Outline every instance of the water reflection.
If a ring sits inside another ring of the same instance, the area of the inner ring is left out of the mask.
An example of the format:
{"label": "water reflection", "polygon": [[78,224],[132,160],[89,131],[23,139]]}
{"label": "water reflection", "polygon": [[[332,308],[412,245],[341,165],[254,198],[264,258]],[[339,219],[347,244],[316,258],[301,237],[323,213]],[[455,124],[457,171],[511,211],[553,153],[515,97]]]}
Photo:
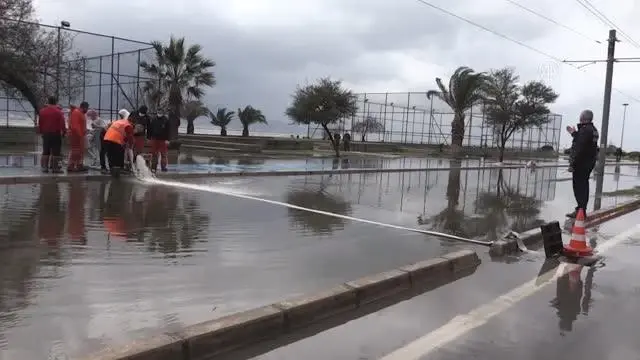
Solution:
{"label": "water reflection", "polygon": [[104,226],[112,238],[144,244],[149,251],[162,253],[173,256],[177,253],[184,252],[191,249],[195,241],[206,229],[209,222],[209,216],[200,210],[196,200],[183,198],[179,192],[173,188],[161,186],[144,186],[131,182],[111,182],[107,187],[103,219]]}
{"label": "water reflection", "polygon": [[236,162],[241,166],[252,166],[261,165],[265,163],[265,159],[255,158],[241,158]]}
{"label": "water reflection", "polygon": [[[449,167],[450,171],[431,171],[419,172],[315,175],[292,178],[283,185],[282,180],[266,179],[256,180],[256,186],[266,186],[262,191],[272,194],[277,187],[290,191],[291,187],[307,189],[313,194],[318,183],[323,183],[325,192],[358,207],[358,216],[368,219],[411,226],[419,225],[428,229],[467,237],[496,239],[510,230],[525,231],[540,225],[544,219],[541,209],[544,203],[555,199],[556,187],[565,185],[557,182],[558,168],[528,169],[510,169],[488,168],[476,170],[462,170],[468,165],[466,161],[441,160],[441,167]],[[305,185],[295,184],[304,178]],[[378,213],[370,213],[373,209],[383,211]],[[288,201],[286,197],[277,200]]]}
{"label": "water reflection", "polygon": [[559,320],[558,325],[562,335],[573,330],[573,324],[577,319],[580,314],[588,316],[590,309],[593,304],[592,293],[594,274],[596,270],[596,266],[587,267],[587,274],[583,283],[581,274],[583,267],[579,266],[573,270],[557,279],[556,286],[556,296],[550,303],[555,310]]}
{"label": "water reflection", "polygon": [[85,224],[85,211],[86,187],[84,183],[78,181],[74,181],[69,184],[69,192],[67,208],[67,220],[68,232],[70,239],[74,244],[81,245],[86,245],[87,242]]}
{"label": "water reflection", "polygon": [[[324,189],[324,185],[322,184],[316,188],[295,188],[290,190],[286,195],[286,202],[295,205],[329,212],[344,215],[351,215],[351,204],[338,196],[327,193]],[[346,220],[340,218],[318,214],[300,210],[288,208],[288,213],[290,221],[293,226],[312,231],[317,234],[331,234],[334,230],[343,229]]]}
{"label": "water reflection", "polygon": [[50,245],[54,245],[64,236],[65,224],[65,209],[61,198],[60,185],[57,183],[44,183],[40,185],[40,189],[36,207],[40,216],[37,217],[37,225],[39,240],[45,242]]}
{"label": "water reflection", "polygon": [[229,165],[231,161],[227,158],[217,157],[213,157],[209,159],[209,165],[214,165],[212,164],[219,165]]}
{"label": "water reflection", "polygon": [[[418,225],[429,225],[431,229],[460,236],[472,238],[485,237],[489,240],[496,240],[510,230],[521,232],[541,225],[544,221],[539,219],[542,202],[534,197],[522,194],[519,184],[509,185],[506,180],[502,169],[498,169],[494,184],[484,191],[478,190],[472,212],[465,211],[464,206],[460,206],[460,196],[463,188],[461,178],[460,161],[451,161],[445,194],[446,208],[429,219],[422,215],[418,216]],[[464,188],[466,193],[467,184]]]}
{"label": "water reflection", "polygon": [[[444,210],[434,216],[430,221],[432,229],[459,236],[468,236],[468,230],[463,227],[468,217],[462,209],[458,208],[461,188],[461,161],[453,159],[450,163],[451,170],[449,171],[447,185],[445,195],[447,205]],[[418,217],[418,224],[423,225],[429,223],[429,221],[424,221],[423,217]]]}
{"label": "water reflection", "polygon": [[542,202],[534,197],[521,194],[520,189],[510,186],[505,182],[503,170],[499,170],[497,183],[493,191],[481,193],[476,201],[477,212],[482,216],[482,232],[486,231],[488,239],[493,240],[497,239],[510,229],[519,232],[525,231],[539,226],[545,222],[538,218],[540,214],[540,209]]}

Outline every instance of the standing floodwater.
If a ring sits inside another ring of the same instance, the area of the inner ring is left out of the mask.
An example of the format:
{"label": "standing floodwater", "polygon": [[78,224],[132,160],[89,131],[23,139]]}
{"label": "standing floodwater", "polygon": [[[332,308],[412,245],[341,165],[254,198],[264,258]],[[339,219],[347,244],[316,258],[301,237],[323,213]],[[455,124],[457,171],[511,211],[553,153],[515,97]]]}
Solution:
{"label": "standing floodwater", "polygon": [[[116,346],[160,330],[174,331],[185,325],[273,302],[294,294],[312,291],[474,245],[350,221],[346,216],[452,233],[467,237],[497,236],[510,228],[523,229],[535,226],[539,221],[564,215],[562,205],[571,200],[570,182],[556,182],[555,169],[524,169],[504,171],[499,197],[494,189],[497,169],[477,171],[358,174],[316,176],[215,179],[199,179],[180,186],[154,178],[140,163],[138,178],[128,177],[102,182],[71,181],[67,182],[0,186],[0,359],[46,360],[51,352],[75,355],[107,345]],[[344,215],[339,218],[223,194],[229,191]],[[603,198],[603,207],[617,199]]]}

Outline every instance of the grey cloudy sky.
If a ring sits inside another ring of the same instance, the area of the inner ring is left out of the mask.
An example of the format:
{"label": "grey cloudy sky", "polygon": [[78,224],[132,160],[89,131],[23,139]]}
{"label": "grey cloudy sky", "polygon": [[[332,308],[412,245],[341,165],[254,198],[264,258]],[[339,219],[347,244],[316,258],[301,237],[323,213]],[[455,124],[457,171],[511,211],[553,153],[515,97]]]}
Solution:
{"label": "grey cloudy sky", "polygon": [[[222,106],[233,108],[250,104],[262,109],[278,131],[287,131],[288,120],[282,115],[296,86],[323,76],[333,76],[357,92],[424,91],[434,88],[436,76],[447,78],[457,66],[466,65],[480,71],[506,66],[514,66],[524,80],[544,80],[562,94],[552,110],[564,116],[564,124],[574,123],[583,107],[593,109],[600,127],[605,64],[600,63],[577,70],[432,9],[415,0],[235,0],[197,0],[181,1],[151,0],[84,0],[36,0],[39,16],[43,22],[55,24],[62,20],[69,20],[74,28],[144,40],[164,40],[173,34],[201,44],[206,55],[215,60],[218,85],[208,93],[207,102],[211,107]],[[521,4],[562,22],[593,39],[602,40],[600,44],[545,21],[503,0],[432,0],[436,4],[561,59],[600,59],[606,56],[607,27],[573,0],[516,0]],[[640,114],[640,103],[619,93],[613,93],[609,142],[619,145],[622,122],[622,103],[629,102],[624,148],[640,148],[635,139],[640,127],[634,114]],[[632,15],[640,10],[638,2],[631,0],[590,0],[593,4],[630,36],[640,42],[640,25]],[[639,81],[635,76],[640,63],[617,64],[614,74],[614,86],[624,92],[640,99]],[[624,41],[618,44],[617,57],[640,56],[640,49]],[[101,52],[108,53],[111,48],[106,41]],[[563,144],[570,140],[563,133]]]}

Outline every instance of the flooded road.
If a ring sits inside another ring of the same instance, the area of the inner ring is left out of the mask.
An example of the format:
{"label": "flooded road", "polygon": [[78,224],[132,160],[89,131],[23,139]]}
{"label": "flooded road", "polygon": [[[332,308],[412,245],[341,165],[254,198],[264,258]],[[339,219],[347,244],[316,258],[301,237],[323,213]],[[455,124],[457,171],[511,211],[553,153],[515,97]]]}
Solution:
{"label": "flooded road", "polygon": [[[637,259],[640,254],[640,229],[637,225],[639,210],[594,229],[589,236],[592,246],[603,245],[610,241],[617,242],[603,253],[604,259],[599,265],[552,278],[557,263],[545,262],[543,254],[525,254],[500,261],[493,260],[480,254],[483,262],[473,275],[414,298],[294,343],[268,351],[251,359],[257,360],[335,359],[346,360],[376,359],[383,360],[456,360],[477,359],[488,360],[527,359],[624,360],[637,358],[640,351],[637,336],[640,326],[633,312],[640,304],[637,295],[640,284],[636,277],[630,276],[639,270]],[[621,241],[616,235],[628,233],[635,228],[635,233]],[[496,300],[504,295],[505,301]],[[525,285],[534,279],[532,286]]]}
{"label": "flooded road", "polygon": [[[430,236],[374,226],[234,197],[223,193],[233,191],[346,215],[410,227],[437,230],[469,237],[496,238],[509,228],[527,230],[544,220],[560,218],[573,205],[570,186],[558,169],[487,171],[456,170],[448,172],[219,179],[191,181],[212,186],[219,193],[145,184],[135,181],[13,185],[0,185],[0,359],[40,360],[59,350],[70,356],[113,344],[121,344],[161,329],[167,330],[257,306],[463,248],[475,247]],[[638,184],[634,174],[622,174],[615,183],[613,175],[606,175],[605,192]],[[603,206],[627,199],[627,195],[603,197]],[[482,253],[487,249],[476,247]]]}

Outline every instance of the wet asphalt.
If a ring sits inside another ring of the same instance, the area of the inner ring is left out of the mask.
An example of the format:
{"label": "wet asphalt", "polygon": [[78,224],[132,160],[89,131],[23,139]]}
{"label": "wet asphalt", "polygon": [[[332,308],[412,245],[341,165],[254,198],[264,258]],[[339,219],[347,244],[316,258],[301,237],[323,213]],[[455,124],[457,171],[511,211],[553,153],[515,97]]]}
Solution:
{"label": "wet asphalt", "polygon": [[[527,280],[539,265],[536,256],[487,260],[486,249],[415,233],[393,230],[224,195],[231,191],[366,219],[477,238],[495,238],[509,229],[526,230],[543,221],[561,218],[572,204],[571,185],[562,169],[506,170],[489,169],[476,171],[334,175],[267,178],[200,179],[191,181],[216,189],[215,193],[163,186],[150,186],[132,181],[110,182],[71,182],[67,184],[0,185],[0,359],[35,360],[82,354],[107,345],[123,344],[161,329],[168,330],[258,306],[464,248],[476,248],[485,261],[478,274],[438,290],[438,300],[407,301],[430,311],[408,319],[391,315],[387,323],[356,331],[372,337],[361,346],[374,358],[402,344],[386,343],[386,349],[374,349],[385,344],[375,334],[388,334],[389,323],[414,326],[392,328],[401,342],[420,336],[425,323],[435,325],[448,321],[450,313],[469,309]],[[623,168],[621,176],[606,174],[605,193],[638,185],[635,168]],[[629,199],[629,195],[603,197],[603,207]],[[348,351],[323,358],[354,358]],[[357,339],[342,336],[345,347]],[[372,316],[384,317],[386,309]],[[317,345],[331,352],[323,342]]]}
{"label": "wet asphalt", "polygon": [[[474,314],[488,314],[491,309],[485,306],[497,298],[534,279],[541,283],[544,279],[537,276],[557,265],[545,261],[543,254],[526,254],[499,260],[481,256],[483,262],[474,274],[422,295],[292,344],[281,347],[253,358],[262,360],[281,359],[343,359],[347,360],[378,359],[392,360],[427,359],[550,359],[615,360],[636,359],[640,357],[640,344],[637,340],[640,326],[636,313],[639,305],[640,282],[634,274],[640,270],[640,265],[637,260],[640,255],[640,233],[636,233],[633,237],[610,249],[595,267],[582,267],[579,280],[565,275],[547,284],[537,292],[467,331],[463,322],[443,332],[441,328],[458,316],[463,316],[485,305],[484,309]],[[590,230],[590,241],[601,244],[636,225],[640,210]],[[405,357],[395,352],[430,334],[439,334]],[[433,341],[445,339],[440,346],[433,348]]]}

